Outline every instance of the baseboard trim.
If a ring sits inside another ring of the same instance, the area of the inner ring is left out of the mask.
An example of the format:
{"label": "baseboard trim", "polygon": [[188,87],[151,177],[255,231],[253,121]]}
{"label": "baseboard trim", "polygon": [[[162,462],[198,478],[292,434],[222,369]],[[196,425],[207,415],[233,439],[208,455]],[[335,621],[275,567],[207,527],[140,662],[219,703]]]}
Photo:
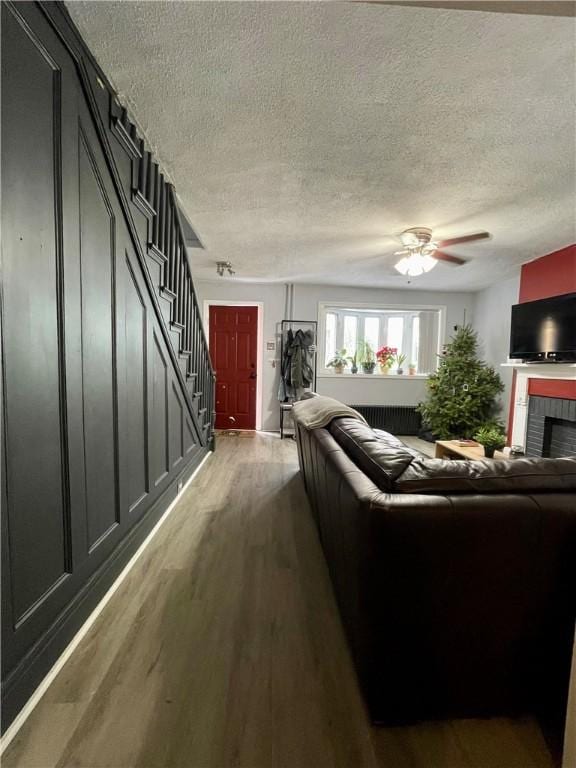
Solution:
{"label": "baseboard trim", "polygon": [[172,511],[190,484],[213,453],[208,452],[193,472],[177,495],[170,504],[109,588],[37,687],[0,739],[0,754],[1,756],[28,718],[51,684],[112,597]]}

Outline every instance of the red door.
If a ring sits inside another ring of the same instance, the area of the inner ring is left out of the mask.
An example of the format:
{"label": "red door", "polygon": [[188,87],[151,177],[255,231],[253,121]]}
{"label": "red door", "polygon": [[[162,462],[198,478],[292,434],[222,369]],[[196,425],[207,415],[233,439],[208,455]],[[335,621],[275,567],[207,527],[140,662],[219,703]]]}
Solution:
{"label": "red door", "polygon": [[258,307],[210,306],[209,323],[209,341],[211,358],[216,372],[216,421],[215,425],[217,429],[255,429],[256,403],[257,320],[258,316]]}

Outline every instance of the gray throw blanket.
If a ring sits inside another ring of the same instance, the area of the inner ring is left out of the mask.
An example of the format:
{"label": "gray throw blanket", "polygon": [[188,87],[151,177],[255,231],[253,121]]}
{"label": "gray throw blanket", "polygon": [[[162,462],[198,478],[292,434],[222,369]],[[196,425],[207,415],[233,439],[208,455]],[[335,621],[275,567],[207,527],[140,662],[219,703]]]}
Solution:
{"label": "gray throw blanket", "polygon": [[317,396],[312,398],[294,403],[292,412],[294,421],[301,425],[307,429],[316,429],[324,427],[329,424],[332,419],[340,417],[349,417],[357,419],[366,423],[365,418],[354,409],[332,398],[324,396]]}

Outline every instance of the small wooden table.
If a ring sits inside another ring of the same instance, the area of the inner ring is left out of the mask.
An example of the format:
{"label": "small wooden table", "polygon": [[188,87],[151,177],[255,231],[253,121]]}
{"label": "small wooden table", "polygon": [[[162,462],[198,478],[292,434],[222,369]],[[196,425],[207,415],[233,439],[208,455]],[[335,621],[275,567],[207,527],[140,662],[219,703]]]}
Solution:
{"label": "small wooden table", "polygon": [[[458,441],[450,440],[441,440],[435,442],[435,457],[444,459],[457,458],[476,460],[486,458],[484,454],[484,448],[479,444],[464,446],[458,445]],[[495,451],[494,459],[508,459],[511,457],[499,451]]]}

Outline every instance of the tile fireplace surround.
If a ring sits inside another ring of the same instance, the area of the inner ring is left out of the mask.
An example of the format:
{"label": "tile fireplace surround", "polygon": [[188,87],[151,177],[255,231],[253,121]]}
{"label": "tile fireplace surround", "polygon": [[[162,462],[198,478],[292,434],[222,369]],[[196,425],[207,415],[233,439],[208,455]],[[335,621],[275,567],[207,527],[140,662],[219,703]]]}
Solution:
{"label": "tile fireplace surround", "polygon": [[[525,364],[507,363],[502,367],[513,367],[516,371],[516,380],[513,406],[513,425],[510,444],[521,446],[531,455],[536,455],[538,437],[537,433],[540,426],[542,430],[542,444],[548,439],[548,433],[544,434],[544,418],[552,418],[564,422],[572,423],[574,408],[569,404],[552,406],[556,398],[529,397],[529,385],[531,379],[560,379],[576,382],[576,364]],[[528,425],[529,400],[538,401],[547,399],[551,401],[549,408],[544,404],[533,402],[531,409],[530,440],[528,440]],[[561,398],[562,403],[570,402]],[[542,417],[540,424],[537,422]]]}
{"label": "tile fireplace surround", "polygon": [[556,458],[563,457],[576,457],[576,400],[552,397],[545,397],[529,394],[528,410],[526,452],[527,456]]}

